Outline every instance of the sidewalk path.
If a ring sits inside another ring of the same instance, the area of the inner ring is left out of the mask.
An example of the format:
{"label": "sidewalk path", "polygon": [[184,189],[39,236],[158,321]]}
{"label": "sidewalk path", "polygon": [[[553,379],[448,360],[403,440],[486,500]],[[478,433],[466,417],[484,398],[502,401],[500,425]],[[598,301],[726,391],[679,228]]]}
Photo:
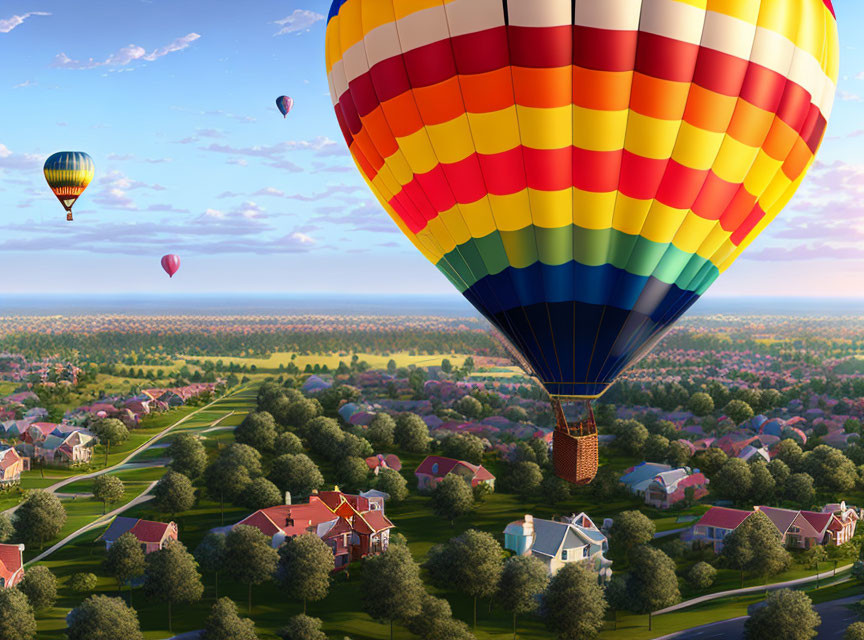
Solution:
{"label": "sidewalk path", "polygon": [[93,529],[106,524],[115,516],[120,514],[133,507],[153,499],[153,496],[149,494],[158,482],[152,481],[144,491],[131,501],[104,515],[99,517],[94,521],[77,530],[35,557],[29,561],[25,563],[25,566],[38,562],[42,560],[64,546],[73,539]]}
{"label": "sidewalk path", "polygon": [[[131,468],[125,466],[134,458],[167,435],[173,430],[194,416],[237,392],[235,392],[217,399],[206,405],[199,408],[180,419],[153,436],[139,447],[131,452],[121,461],[109,467],[94,472],[68,477],[44,489],[50,493],[54,493],[66,486],[79,481],[91,479],[104,474],[124,468]],[[163,459],[148,461],[143,466],[153,467],[165,462]],[[14,514],[20,504],[2,512],[8,515]],[[220,418],[214,424],[224,419],[227,415]],[[229,415],[235,413],[232,411]]]}
{"label": "sidewalk path", "polygon": [[[668,613],[713,600],[727,597],[794,587],[817,581],[817,576],[813,575],[804,578],[766,585],[761,585],[726,591],[709,594],[685,601],[669,607],[654,612],[654,616],[662,614]],[[819,574],[819,581],[826,581],[831,578],[831,571],[827,571]],[[851,569],[852,563],[838,568],[835,573],[840,573]],[[843,582],[851,578],[847,577],[837,582]]]}

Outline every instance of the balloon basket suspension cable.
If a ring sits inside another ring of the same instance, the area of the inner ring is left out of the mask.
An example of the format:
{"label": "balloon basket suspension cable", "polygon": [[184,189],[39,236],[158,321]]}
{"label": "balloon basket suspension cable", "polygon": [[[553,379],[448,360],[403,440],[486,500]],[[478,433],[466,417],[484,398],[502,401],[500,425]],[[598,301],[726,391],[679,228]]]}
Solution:
{"label": "balloon basket suspension cable", "polygon": [[596,424],[590,400],[583,400],[587,415],[575,422],[568,422],[560,399],[552,397],[552,405],[556,420],[556,425],[553,437],[553,458],[555,475],[573,484],[584,485],[591,482],[598,470],[599,445]]}

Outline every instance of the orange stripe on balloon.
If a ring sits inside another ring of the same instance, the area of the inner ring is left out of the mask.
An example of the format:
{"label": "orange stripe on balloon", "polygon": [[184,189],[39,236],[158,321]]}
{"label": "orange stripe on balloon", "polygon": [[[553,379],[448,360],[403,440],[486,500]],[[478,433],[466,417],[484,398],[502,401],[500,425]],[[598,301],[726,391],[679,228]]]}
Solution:
{"label": "orange stripe on balloon", "polygon": [[638,113],[658,119],[669,120],[680,120],[682,116],[682,108],[686,103],[691,84],[660,79],[645,75],[637,72],[633,74],[633,84],[630,103],[630,108]]}

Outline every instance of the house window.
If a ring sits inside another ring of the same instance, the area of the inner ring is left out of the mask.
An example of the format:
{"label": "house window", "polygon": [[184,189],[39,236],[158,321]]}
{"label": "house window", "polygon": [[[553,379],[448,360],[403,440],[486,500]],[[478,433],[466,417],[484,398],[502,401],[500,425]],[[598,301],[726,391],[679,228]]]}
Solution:
{"label": "house window", "polygon": [[568,559],[568,550],[564,549],[566,550],[562,550],[562,559],[563,561],[567,561]]}
{"label": "house window", "polygon": [[437,475],[439,471],[439,465],[436,461],[436,463],[433,463],[432,470],[433,474]]}
{"label": "house window", "polygon": [[583,558],[587,558],[589,554],[589,550],[587,546],[584,546],[582,550],[582,556]]}

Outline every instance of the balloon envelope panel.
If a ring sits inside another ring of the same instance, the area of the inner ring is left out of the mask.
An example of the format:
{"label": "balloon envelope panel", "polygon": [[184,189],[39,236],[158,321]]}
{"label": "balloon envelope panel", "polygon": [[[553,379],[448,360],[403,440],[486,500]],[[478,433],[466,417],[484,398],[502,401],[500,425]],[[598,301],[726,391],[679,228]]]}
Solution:
{"label": "balloon envelope panel", "polygon": [[830,0],[415,0],[336,0],[331,7],[326,36],[328,78],[337,119],[358,168],[395,223],[474,305],[520,349],[552,395],[596,398],[625,369],[645,353],[787,204],[812,163],[830,117],[838,71],[837,26]]}

